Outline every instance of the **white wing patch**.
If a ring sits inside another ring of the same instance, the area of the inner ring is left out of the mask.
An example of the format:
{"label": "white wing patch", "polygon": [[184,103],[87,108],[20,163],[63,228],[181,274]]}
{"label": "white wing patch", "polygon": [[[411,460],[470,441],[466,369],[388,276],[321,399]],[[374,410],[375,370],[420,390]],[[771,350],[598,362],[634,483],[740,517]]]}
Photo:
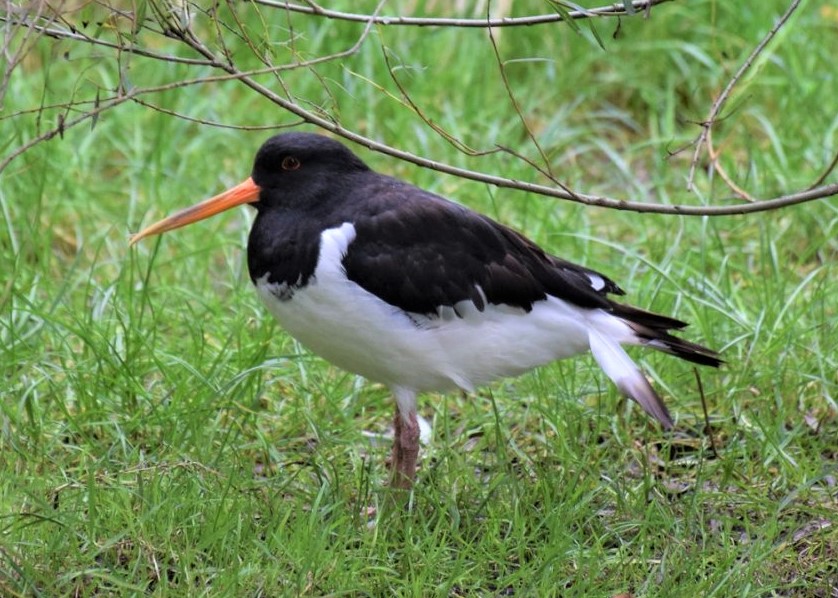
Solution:
{"label": "white wing patch", "polygon": [[590,272],[586,272],[591,284],[592,288],[596,291],[601,291],[605,288],[606,284],[604,279],[600,276],[594,273]]}

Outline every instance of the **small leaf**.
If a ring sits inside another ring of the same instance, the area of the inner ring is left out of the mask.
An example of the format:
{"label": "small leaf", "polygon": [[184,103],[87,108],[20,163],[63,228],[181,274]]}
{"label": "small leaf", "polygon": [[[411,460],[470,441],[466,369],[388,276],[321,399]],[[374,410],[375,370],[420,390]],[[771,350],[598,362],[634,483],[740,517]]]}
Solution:
{"label": "small leaf", "polygon": [[574,32],[581,33],[581,29],[578,23],[572,17],[568,8],[559,2],[549,1],[551,8],[561,16],[563,21],[568,24]]}

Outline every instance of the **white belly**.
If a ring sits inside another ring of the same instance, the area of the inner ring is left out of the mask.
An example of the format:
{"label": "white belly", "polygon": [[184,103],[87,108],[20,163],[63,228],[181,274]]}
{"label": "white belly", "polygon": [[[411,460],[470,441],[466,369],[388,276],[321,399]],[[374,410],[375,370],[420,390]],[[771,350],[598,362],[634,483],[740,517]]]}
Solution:
{"label": "white belly", "polygon": [[587,322],[591,314],[606,315],[598,310],[585,310],[551,297],[535,304],[530,312],[507,306],[488,305],[481,313],[470,303],[457,307],[464,317],[456,317],[449,307],[437,319],[407,313],[383,301],[346,278],[341,262],[356,233],[349,223],[322,233],[319,264],[308,285],[295,291],[291,299],[282,300],[279,285],[267,281],[269,274],[256,282],[257,292],[270,311],[290,334],[310,350],[343,369],[391,386],[421,391],[450,389],[457,387],[468,390],[497,378],[517,375],[541,364],[575,355],[589,350]]}

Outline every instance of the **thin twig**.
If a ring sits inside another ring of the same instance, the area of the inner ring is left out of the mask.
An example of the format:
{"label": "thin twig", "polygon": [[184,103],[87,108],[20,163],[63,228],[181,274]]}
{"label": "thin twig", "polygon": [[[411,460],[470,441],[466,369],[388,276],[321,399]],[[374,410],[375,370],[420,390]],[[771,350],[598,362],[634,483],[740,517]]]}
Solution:
{"label": "thin twig", "polygon": [[[1,51],[6,64],[3,70],[2,80],[0,80],[0,110],[3,107],[5,96],[12,73],[17,66],[23,59],[28,51],[30,38],[38,32],[35,27],[27,27],[20,39],[16,40],[16,50],[12,50],[12,42],[15,37],[12,29],[16,25],[4,17],[0,17],[4,24],[4,33]],[[42,13],[47,3],[34,3],[35,14],[33,18],[38,19],[42,18]],[[9,1],[6,8],[7,14],[11,14],[14,9]],[[29,9],[23,9],[24,16],[28,16]],[[48,20],[52,22],[52,17]]]}
{"label": "thin twig", "polygon": [[[565,20],[561,13],[554,13],[515,18],[511,17],[488,19],[472,19],[392,16],[372,16],[366,14],[350,13],[326,9],[312,2],[303,5],[275,0],[255,0],[253,3],[298,13],[338,20],[367,23],[371,21],[376,25],[395,26],[486,28],[528,26],[560,22]],[[594,17],[620,17],[630,15],[623,2],[616,2],[611,5],[588,9],[568,11],[568,15],[576,20]],[[634,0],[631,4],[635,11],[645,11],[653,6],[674,0]]]}
{"label": "thin twig", "polygon": [[[275,124],[267,125],[237,125],[193,117],[184,114],[158,105],[147,101],[137,97],[131,97],[133,102],[146,107],[152,110],[183,120],[210,127],[243,131],[261,131],[276,130],[281,127]],[[295,124],[283,125],[281,128],[297,126],[304,123],[301,121]]]}
{"label": "thin twig", "polygon": [[707,146],[709,155],[714,169],[735,194],[739,195],[745,200],[751,202],[758,201],[746,191],[736,184],[719,162],[721,154],[721,150],[717,151],[713,144],[712,135],[712,130],[708,128],[707,141]]}
{"label": "thin twig", "polygon": [[838,151],[835,155],[830,163],[824,171],[809,188],[810,189],[816,188],[822,184],[825,180],[838,165]]}
{"label": "thin twig", "polygon": [[[538,168],[538,171],[552,182],[558,184],[564,188],[557,180],[553,174],[550,165],[550,161],[530,127],[509,82],[504,62],[500,52],[493,28],[488,28],[487,31],[504,88],[510,101],[527,136],[530,140],[537,150],[543,162],[544,166]],[[488,13],[486,21],[490,20]]]}
{"label": "thin twig", "polygon": [[446,130],[429,118],[419,106],[415,103],[407,90],[395,74],[390,58],[390,54],[385,46],[382,44],[381,48],[386,67],[391,79],[398,89],[402,96],[403,101],[426,125],[437,133],[459,151],[470,156],[479,156],[500,151],[496,149],[484,151],[475,150],[451,133]]}
{"label": "thin twig", "polygon": [[55,127],[36,137],[24,144],[18,147],[0,162],[0,173],[2,173],[11,162],[36,145],[60,135],[61,136],[69,129],[87,120],[96,118],[101,113],[127,101],[140,91],[138,88],[126,94],[101,103],[98,106],[74,119],[68,121],[63,118],[59,118],[59,124]]}
{"label": "thin twig", "polygon": [[713,432],[711,425],[703,386],[698,369],[694,367],[693,370],[701,400],[705,423],[705,430],[710,442],[712,451],[715,456],[719,455],[715,442]]}
{"label": "thin twig", "polygon": [[695,149],[689,172],[687,183],[687,190],[692,192],[695,174],[699,159],[710,129],[713,125],[727,100],[736,86],[744,75],[750,68],[768,44],[772,40],[798,7],[802,0],[793,0],[784,14],[778,19],[774,26],[749,55],[730,80],[725,88],[712,104],[709,114],[701,124],[702,130],[695,143]]}
{"label": "thin twig", "polygon": [[91,44],[166,62],[186,64],[196,66],[217,66],[210,61],[186,58],[173,55],[159,53],[129,45],[120,44],[88,36],[75,31],[48,26],[10,17],[6,15],[0,15],[0,21],[16,27],[26,27],[47,37],[55,39],[64,39]]}

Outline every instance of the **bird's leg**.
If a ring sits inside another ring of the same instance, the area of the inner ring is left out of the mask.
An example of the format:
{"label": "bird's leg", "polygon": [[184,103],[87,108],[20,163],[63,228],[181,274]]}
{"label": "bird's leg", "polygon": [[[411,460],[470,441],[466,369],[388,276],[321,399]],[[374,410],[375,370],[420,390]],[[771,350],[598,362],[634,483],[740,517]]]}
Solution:
{"label": "bird's leg", "polygon": [[420,431],[416,411],[415,393],[399,389],[394,392],[397,402],[397,407],[394,419],[394,442],[392,451],[391,476],[391,488],[410,489],[415,479],[419,445]]}
{"label": "bird's leg", "polygon": [[391,488],[410,489],[415,479],[417,461],[419,449],[419,428],[416,413],[412,412],[405,419],[397,409],[394,419],[395,434],[392,455],[392,461]]}

